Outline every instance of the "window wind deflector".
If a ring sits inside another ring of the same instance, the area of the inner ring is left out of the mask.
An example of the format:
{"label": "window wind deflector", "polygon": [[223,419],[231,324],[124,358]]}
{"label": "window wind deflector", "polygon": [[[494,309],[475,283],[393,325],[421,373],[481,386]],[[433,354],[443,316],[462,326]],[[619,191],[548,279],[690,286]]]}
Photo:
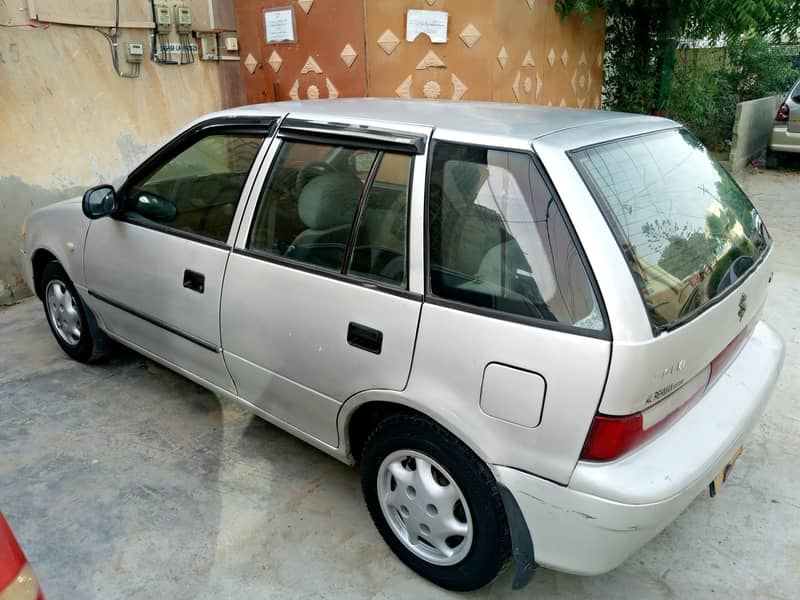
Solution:
{"label": "window wind deflector", "polygon": [[316,121],[286,118],[282,123],[278,131],[279,137],[305,141],[319,141],[327,139],[331,136],[336,136],[338,143],[356,145],[365,148],[374,148],[407,153],[420,154],[424,153],[426,142],[426,136],[397,131],[334,122]]}

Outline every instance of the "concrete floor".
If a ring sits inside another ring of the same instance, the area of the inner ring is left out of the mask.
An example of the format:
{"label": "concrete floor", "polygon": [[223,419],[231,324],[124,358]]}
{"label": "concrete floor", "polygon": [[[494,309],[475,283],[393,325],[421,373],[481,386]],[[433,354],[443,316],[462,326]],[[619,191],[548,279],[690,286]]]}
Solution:
{"label": "concrete floor", "polygon": [[[67,360],[52,339],[38,302],[29,300],[0,313],[0,504],[36,570],[48,598],[278,598],[282,597],[437,598],[452,596],[414,575],[395,559],[375,531],[362,501],[357,473],[184,379],[131,352],[121,351],[106,365],[87,367]],[[703,494],[676,522],[614,572],[601,577],[583,578],[541,570],[524,593],[510,593],[510,571],[474,597],[653,598],[800,598],[800,333],[800,171],[752,173],[741,178],[770,228],[777,245],[776,273],[765,316],[784,336],[789,354],[774,397],[723,492],[713,500]]]}

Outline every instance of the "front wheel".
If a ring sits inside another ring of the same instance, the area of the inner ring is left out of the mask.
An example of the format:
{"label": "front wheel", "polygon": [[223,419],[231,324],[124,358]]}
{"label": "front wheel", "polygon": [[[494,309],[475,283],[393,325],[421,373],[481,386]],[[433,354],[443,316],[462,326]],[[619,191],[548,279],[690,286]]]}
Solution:
{"label": "front wheel", "polygon": [[56,340],[66,354],[77,361],[85,363],[95,362],[106,356],[109,341],[103,332],[98,328],[93,316],[83,304],[73,284],[61,265],[54,260],[45,266],[42,276],[41,284],[45,313],[52,332]]}
{"label": "front wheel", "polygon": [[361,462],[362,487],[368,509],[377,528],[388,545],[405,564],[422,576],[447,589],[465,591],[481,588],[494,579],[510,558],[510,536],[501,499],[495,480],[487,466],[459,440],[434,422],[417,415],[398,415],[381,422],[370,435],[363,450]]}

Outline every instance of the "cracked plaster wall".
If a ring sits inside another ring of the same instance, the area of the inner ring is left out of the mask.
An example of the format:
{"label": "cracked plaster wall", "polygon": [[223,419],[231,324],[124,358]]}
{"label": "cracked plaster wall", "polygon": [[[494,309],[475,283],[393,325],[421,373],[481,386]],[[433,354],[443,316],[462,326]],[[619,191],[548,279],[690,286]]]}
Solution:
{"label": "cracked plaster wall", "polygon": [[[30,294],[22,281],[19,263],[20,228],[24,218],[34,209],[78,195],[90,185],[118,180],[183,125],[199,116],[233,104],[231,89],[241,84],[227,76],[225,64],[201,61],[181,66],[159,66],[146,59],[141,65],[141,77],[134,79],[120,78],[114,73],[106,40],[91,28],[54,25],[45,30],[0,28],[0,305]],[[122,30],[120,42],[141,42],[149,50],[149,32],[145,30]]]}

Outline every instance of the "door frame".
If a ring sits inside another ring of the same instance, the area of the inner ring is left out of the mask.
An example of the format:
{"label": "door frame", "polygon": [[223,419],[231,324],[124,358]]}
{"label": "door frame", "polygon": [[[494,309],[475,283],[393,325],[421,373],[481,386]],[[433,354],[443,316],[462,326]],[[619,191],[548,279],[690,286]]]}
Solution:
{"label": "door frame", "polygon": [[[278,125],[252,184],[232,248],[234,253],[341,280],[346,282],[421,301],[425,292],[424,273],[424,245],[423,224],[425,204],[428,155],[434,128],[365,119],[336,118],[336,122],[325,122],[317,116],[289,113]],[[410,181],[408,230],[407,235],[407,255],[408,283],[405,289],[381,284],[374,281],[316,268],[311,265],[251,251],[247,247],[248,237],[260,198],[260,194],[268,180],[278,153],[284,141],[300,141],[326,143],[396,152],[400,150],[414,156]]]}
{"label": "door frame", "polygon": [[154,224],[145,224],[127,219],[120,213],[111,217],[129,224],[151,229],[215,247],[228,250],[232,247],[244,212],[244,207],[250,195],[256,175],[273,140],[282,114],[261,116],[227,116],[213,117],[191,125],[176,135],[147,158],[130,173],[116,191],[117,197],[124,199],[133,184],[142,177],[170,160],[201,139],[210,135],[224,133],[237,133],[264,134],[264,139],[255,157],[245,180],[226,241],[222,242],[203,236]]}

